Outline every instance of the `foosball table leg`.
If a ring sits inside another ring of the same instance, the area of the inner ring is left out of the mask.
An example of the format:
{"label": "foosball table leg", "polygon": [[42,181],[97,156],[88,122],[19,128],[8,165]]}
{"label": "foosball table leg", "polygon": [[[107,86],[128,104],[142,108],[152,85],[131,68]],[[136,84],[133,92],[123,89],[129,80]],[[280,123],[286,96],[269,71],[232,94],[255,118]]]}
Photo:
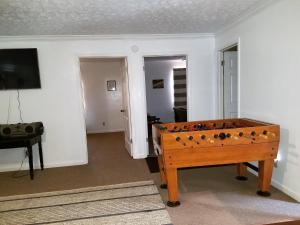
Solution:
{"label": "foosball table leg", "polygon": [[165,189],[167,188],[167,182],[164,168],[162,158],[162,156],[160,155],[157,157],[159,166],[160,172],[161,183],[160,188]]}
{"label": "foosball table leg", "polygon": [[177,172],[177,168],[169,168],[171,169],[166,169],[166,177],[167,181],[168,193],[169,200],[167,203],[168,206],[171,207],[175,207],[180,205],[180,203],[178,200],[178,189]]}
{"label": "foosball table leg", "polygon": [[238,163],[237,166],[237,170],[238,176],[236,176],[236,179],[242,181],[244,181],[248,180],[247,175],[246,177],[247,173],[247,166],[242,163]]}
{"label": "foosball table leg", "polygon": [[257,192],[258,195],[262,196],[267,197],[271,195],[270,191],[269,193],[271,181],[273,168],[274,164],[274,160],[272,159],[267,159],[269,160],[259,161],[259,189]]}

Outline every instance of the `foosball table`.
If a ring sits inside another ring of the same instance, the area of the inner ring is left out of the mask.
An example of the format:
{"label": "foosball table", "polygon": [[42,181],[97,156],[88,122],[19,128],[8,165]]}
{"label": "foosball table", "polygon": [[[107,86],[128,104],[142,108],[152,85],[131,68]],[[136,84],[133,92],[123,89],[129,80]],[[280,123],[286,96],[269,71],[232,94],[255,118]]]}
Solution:
{"label": "foosball table", "polygon": [[248,162],[258,161],[259,189],[256,193],[262,196],[270,196],[270,186],[274,162],[277,156],[280,136],[280,129],[279,125],[272,124],[249,119],[226,119],[222,120],[216,120],[189,122],[156,124],[153,125],[152,133],[155,152],[158,156],[158,161],[160,169],[161,183],[161,188],[168,188],[168,206],[172,207],[180,205],[178,194],[177,169],[182,168],[230,164],[237,164],[237,179],[242,180],[246,180],[247,167],[245,163]]}

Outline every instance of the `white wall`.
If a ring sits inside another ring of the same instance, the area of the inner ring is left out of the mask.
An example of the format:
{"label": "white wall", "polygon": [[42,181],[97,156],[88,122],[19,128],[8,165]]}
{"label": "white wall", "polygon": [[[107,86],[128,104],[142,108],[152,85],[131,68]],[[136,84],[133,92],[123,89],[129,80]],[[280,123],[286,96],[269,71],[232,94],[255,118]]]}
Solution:
{"label": "white wall", "polygon": [[240,109],[241,117],[248,117],[280,124],[281,128],[281,136],[278,168],[275,169],[273,176],[273,184],[300,201],[300,181],[299,177],[300,165],[300,133],[299,129],[300,125],[300,106],[298,97],[300,96],[300,72],[299,68],[300,62],[300,1],[296,0],[283,0],[275,3],[244,21],[238,25],[216,36],[216,49],[219,49],[240,39]]}
{"label": "white wall", "polygon": [[[186,62],[182,60],[178,59],[158,60],[151,58],[145,58],[145,74],[146,86],[147,108],[147,112],[154,116],[156,116],[160,118],[162,122],[174,122],[174,113],[173,109],[174,105],[174,89],[173,72],[173,68],[186,68]],[[152,79],[164,79],[164,89],[152,89]]]}
{"label": "white wall", "polygon": [[[144,158],[148,155],[146,139],[147,135],[145,89],[145,81],[143,69],[143,56],[184,54],[188,56],[188,77],[189,115],[190,120],[209,119],[213,114],[213,92],[211,87],[213,83],[214,47],[214,38],[210,36],[180,36],[176,37],[152,36],[142,37],[115,37],[111,38],[105,37],[63,37],[17,38],[9,37],[0,39],[0,48],[38,48],[42,89],[38,90],[21,90],[21,95],[24,121],[43,121],[46,129],[43,142],[45,163],[46,167],[87,163],[87,152],[85,130],[84,113],[82,101],[79,72],[79,56],[125,56],[128,60],[129,82],[132,120],[133,158]],[[23,156],[20,150],[0,150],[0,170],[17,169]],[[12,121],[18,122],[17,110],[14,91],[0,91],[0,123],[6,123],[8,97],[10,93],[14,94],[14,103],[12,109]]]}
{"label": "white wall", "polygon": [[[123,106],[122,97],[122,59],[105,59],[85,58],[80,59],[80,67],[83,84],[85,104],[85,120],[87,133],[100,133],[107,132],[124,131],[124,126],[121,110]],[[116,81],[116,91],[107,91],[107,81],[114,80]]]}

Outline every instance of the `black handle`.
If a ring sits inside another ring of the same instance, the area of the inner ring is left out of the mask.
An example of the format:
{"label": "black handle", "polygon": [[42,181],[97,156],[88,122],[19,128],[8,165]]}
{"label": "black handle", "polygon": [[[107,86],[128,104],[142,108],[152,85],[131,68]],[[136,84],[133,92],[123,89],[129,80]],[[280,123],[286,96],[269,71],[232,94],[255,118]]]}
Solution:
{"label": "black handle", "polygon": [[226,138],[226,134],[222,132],[222,133],[219,134],[219,138],[222,140],[224,140]]}

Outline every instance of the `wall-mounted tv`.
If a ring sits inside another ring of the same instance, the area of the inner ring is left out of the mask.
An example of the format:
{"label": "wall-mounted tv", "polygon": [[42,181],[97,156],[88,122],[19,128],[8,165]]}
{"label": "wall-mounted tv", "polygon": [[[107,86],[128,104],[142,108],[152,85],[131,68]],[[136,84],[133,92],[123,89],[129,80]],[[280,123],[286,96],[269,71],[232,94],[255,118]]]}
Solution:
{"label": "wall-mounted tv", "polygon": [[41,88],[40,76],[39,73],[38,59],[37,48],[29,48],[27,49],[0,49],[0,90],[19,89],[30,89]]}

